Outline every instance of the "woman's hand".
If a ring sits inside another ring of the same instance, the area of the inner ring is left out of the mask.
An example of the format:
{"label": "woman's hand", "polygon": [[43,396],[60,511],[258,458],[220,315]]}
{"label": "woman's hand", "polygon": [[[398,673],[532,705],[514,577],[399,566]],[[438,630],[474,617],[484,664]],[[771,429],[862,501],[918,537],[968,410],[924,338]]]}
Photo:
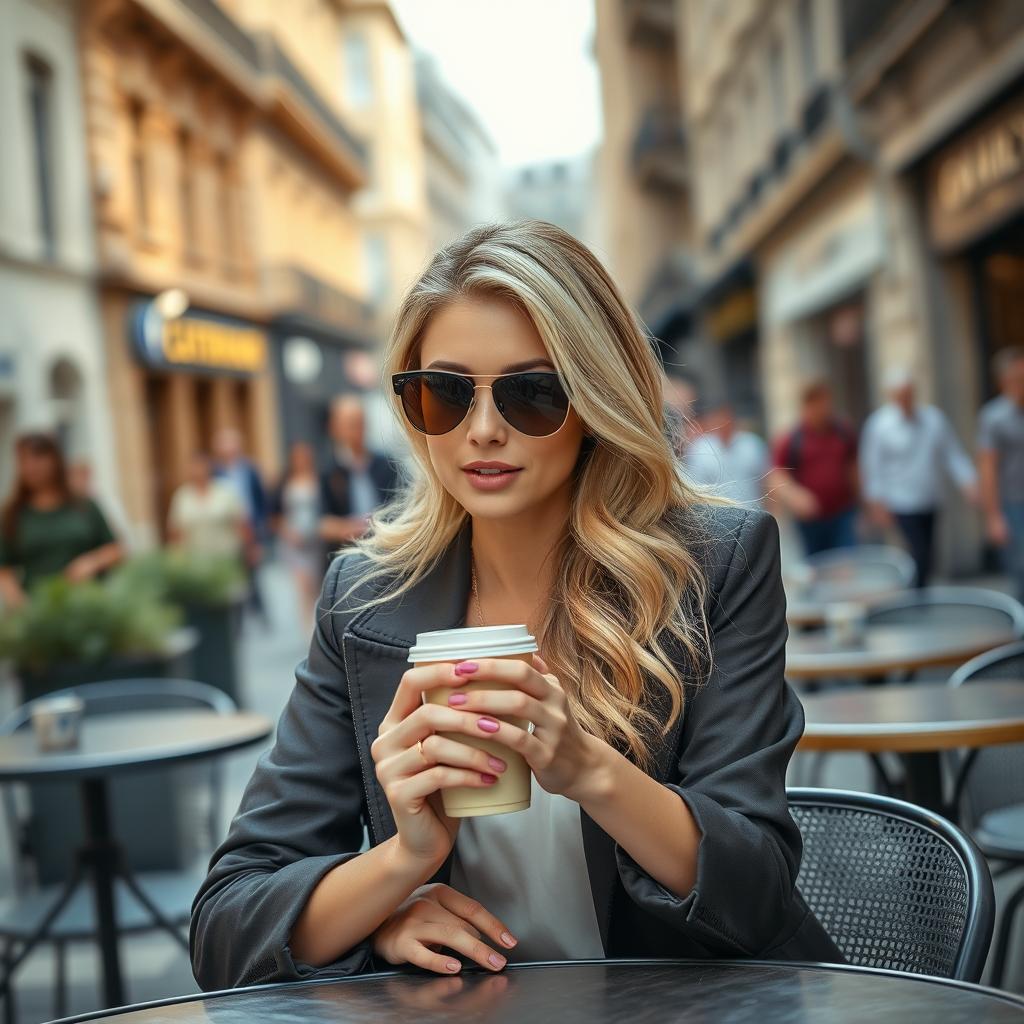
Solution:
{"label": "woman's hand", "polygon": [[[580,802],[582,786],[593,784],[607,746],[603,741],[584,731],[572,716],[567,698],[558,680],[540,656],[534,654],[532,665],[508,659],[480,659],[476,662],[459,664],[460,681],[485,684],[490,679],[516,688],[490,691],[484,689],[452,694],[448,703],[463,712],[471,712],[481,734],[518,751],[526,760],[541,786],[550,793],[563,795]],[[534,725],[532,733],[490,716],[501,716],[525,719]]]}
{"label": "woman's hand", "polygon": [[517,941],[502,923],[475,901],[444,884],[436,883],[420,887],[405,900],[372,935],[373,951],[391,964],[409,963],[440,974],[450,975],[461,970],[460,961],[437,951],[443,947],[461,954],[490,971],[500,970],[506,964],[506,957],[484,941],[485,937],[492,940],[498,948],[512,948]]}
{"label": "woman's hand", "polygon": [[68,563],[64,570],[64,575],[70,582],[83,582],[94,577],[98,571],[92,553],[90,552],[79,556]]}
{"label": "woman's hand", "polygon": [[480,736],[476,717],[442,706],[422,703],[422,695],[431,688],[457,686],[463,677],[455,675],[451,664],[434,664],[409,669],[403,676],[371,750],[377,777],[392,809],[402,850],[419,860],[441,866],[455,842],[460,820],[445,816],[440,799],[440,790],[465,786],[487,788],[506,767],[504,762],[477,748],[435,734],[441,732]]}

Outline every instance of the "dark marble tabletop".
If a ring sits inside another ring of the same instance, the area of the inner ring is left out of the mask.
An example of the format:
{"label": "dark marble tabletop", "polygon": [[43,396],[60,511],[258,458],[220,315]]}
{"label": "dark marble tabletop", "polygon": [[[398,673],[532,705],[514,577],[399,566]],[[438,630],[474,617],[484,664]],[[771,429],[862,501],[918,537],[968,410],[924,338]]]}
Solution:
{"label": "dark marble tabletop", "polygon": [[944,1024],[1024,1021],[1024,999],[990,989],[916,976],[854,969],[719,961],[605,961],[551,965],[511,966],[498,975],[467,972],[463,977],[399,974],[371,975],[349,980],[264,987],[78,1018],[74,1020],[108,1020],[115,1024],[285,1024],[344,1024],[348,1022],[494,1022],[498,1024],[571,1024],[698,1022],[741,1024],[860,1024],[864,1022],[925,1021]]}
{"label": "dark marble tabletop", "polygon": [[145,765],[164,764],[224,754],[249,746],[267,738],[272,733],[272,722],[263,716],[245,712],[219,714],[207,711],[166,710],[91,715],[82,720],[80,743],[75,749],[43,752],[39,750],[31,726],[9,736],[0,736],[0,781],[60,776],[71,777],[103,776]]}

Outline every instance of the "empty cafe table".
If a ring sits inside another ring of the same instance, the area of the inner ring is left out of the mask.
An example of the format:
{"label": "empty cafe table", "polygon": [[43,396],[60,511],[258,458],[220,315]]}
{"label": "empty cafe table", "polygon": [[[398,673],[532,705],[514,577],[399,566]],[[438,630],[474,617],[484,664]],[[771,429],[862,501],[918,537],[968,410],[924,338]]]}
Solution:
{"label": "empty cafe table", "polygon": [[954,667],[977,655],[1016,638],[1010,626],[966,624],[951,628],[948,624],[876,625],[867,624],[860,640],[847,644],[837,644],[828,631],[791,633],[786,645],[786,677],[794,681],[830,678],[866,679],[934,667]]}
{"label": "empty cafe table", "polygon": [[1024,742],[1024,682],[981,679],[963,687],[921,683],[871,688],[848,689],[802,696],[806,719],[805,731],[798,748],[807,751],[859,751],[869,753],[893,752],[899,754],[906,768],[906,799],[951,817],[953,809],[944,804],[940,758],[942,751]]}
{"label": "empty cafe table", "polygon": [[[19,962],[44,935],[64,899],[69,898],[78,882],[79,873],[89,875],[95,892],[97,939],[103,970],[104,997],[108,1006],[118,1006],[124,1001],[114,908],[113,880],[119,874],[143,904],[147,899],[128,870],[111,826],[108,785],[111,776],[136,769],[168,765],[229,754],[265,740],[272,731],[272,723],[263,716],[241,712],[225,714],[199,711],[157,710],[86,716],[82,721],[80,744],[73,750],[40,752],[31,728],[0,738],[0,782],[28,782],[58,778],[78,781],[86,843],[78,853],[76,873],[33,940],[25,943],[17,957]],[[162,925],[161,915],[154,905],[146,907]]]}
{"label": "empty cafe table", "polygon": [[414,1020],[419,1024],[484,1021],[511,1024],[526,1021],[588,1024],[728,1021],[732,1024],[793,1024],[825,1020],[833,1024],[860,1024],[864,1021],[936,1020],[948,1024],[1024,1022],[1024,999],[1002,991],[922,976],[855,968],[733,961],[608,960],[570,963],[511,966],[498,975],[466,970],[461,977],[442,977],[421,972],[368,975],[349,979],[269,986],[161,1002],[105,1015],[88,1015],[77,1020],[123,1024],[249,1024],[266,1021],[301,1021],[305,1024],[346,1024]]}

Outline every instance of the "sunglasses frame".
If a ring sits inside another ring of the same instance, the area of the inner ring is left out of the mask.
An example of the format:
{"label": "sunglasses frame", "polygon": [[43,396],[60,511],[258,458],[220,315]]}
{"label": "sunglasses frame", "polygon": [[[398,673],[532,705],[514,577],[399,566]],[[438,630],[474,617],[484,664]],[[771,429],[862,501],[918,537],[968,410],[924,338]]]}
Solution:
{"label": "sunglasses frame", "polygon": [[[521,371],[503,374],[464,374],[443,370],[427,370],[403,371],[392,375],[392,384],[395,394],[401,399],[404,386],[410,380],[431,375],[441,375],[457,378],[467,382],[473,387],[473,398],[461,419],[449,430],[439,434],[431,434],[419,428],[413,421],[402,403],[403,414],[411,425],[426,436],[443,436],[462,425],[475,407],[477,389],[491,389],[493,398],[493,382],[512,377],[540,376],[556,378],[566,396],[567,404],[564,418],[557,428],[548,434],[534,435],[520,430],[509,421],[495,401],[495,407],[507,425],[512,429],[526,437],[552,437],[560,431],[568,420],[572,403],[559,375],[552,371]],[[481,385],[476,383],[476,378],[491,379],[492,385]]]}

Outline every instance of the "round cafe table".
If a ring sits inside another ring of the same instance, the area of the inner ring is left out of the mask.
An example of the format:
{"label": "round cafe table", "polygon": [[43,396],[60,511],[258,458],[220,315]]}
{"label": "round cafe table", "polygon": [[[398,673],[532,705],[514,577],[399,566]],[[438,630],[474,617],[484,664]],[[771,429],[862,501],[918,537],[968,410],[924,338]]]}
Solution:
{"label": "round cafe table", "polygon": [[31,727],[0,738],[0,783],[31,782],[46,779],[71,779],[78,782],[85,836],[83,846],[77,851],[74,872],[34,935],[23,944],[16,957],[5,965],[9,975],[47,933],[85,874],[91,879],[96,907],[97,944],[102,960],[104,1000],[111,1007],[124,1002],[114,905],[113,882],[118,875],[161,926],[178,935],[131,875],[111,826],[108,785],[111,776],[134,769],[168,765],[228,754],[264,741],[273,731],[270,720],[258,714],[167,710],[90,715],[82,719],[80,744],[73,750],[40,752]]}
{"label": "round cafe table", "polygon": [[860,751],[869,753],[892,752],[899,754],[905,766],[906,799],[952,818],[956,810],[944,804],[940,752],[1024,742],[1024,681],[981,680],[957,687],[942,684],[918,683],[871,688],[847,689],[801,696],[807,722],[798,748],[805,751]]}
{"label": "round cafe table", "polygon": [[929,977],[850,967],[745,961],[609,960],[510,966],[498,975],[467,970],[459,978],[404,972],[358,976],[350,979],[265,986],[173,1000],[78,1017],[73,1021],[108,1021],[112,1024],[245,1024],[274,1021],[300,1021],[304,1024],[369,1024],[407,1020],[423,1024],[486,1022],[517,1024],[526,1021],[588,1024],[728,1021],[732,1024],[794,1024],[823,1021],[833,1024],[860,1024],[864,1021],[936,1020],[948,1024],[1024,1022],[1024,999],[1002,991]]}
{"label": "round cafe table", "polygon": [[848,644],[838,645],[828,631],[791,633],[786,646],[786,677],[791,680],[816,680],[827,678],[865,679],[933,667],[956,666],[983,652],[1016,639],[1011,627],[967,624],[952,628],[947,624],[921,624],[909,625],[866,625],[861,640]]}

